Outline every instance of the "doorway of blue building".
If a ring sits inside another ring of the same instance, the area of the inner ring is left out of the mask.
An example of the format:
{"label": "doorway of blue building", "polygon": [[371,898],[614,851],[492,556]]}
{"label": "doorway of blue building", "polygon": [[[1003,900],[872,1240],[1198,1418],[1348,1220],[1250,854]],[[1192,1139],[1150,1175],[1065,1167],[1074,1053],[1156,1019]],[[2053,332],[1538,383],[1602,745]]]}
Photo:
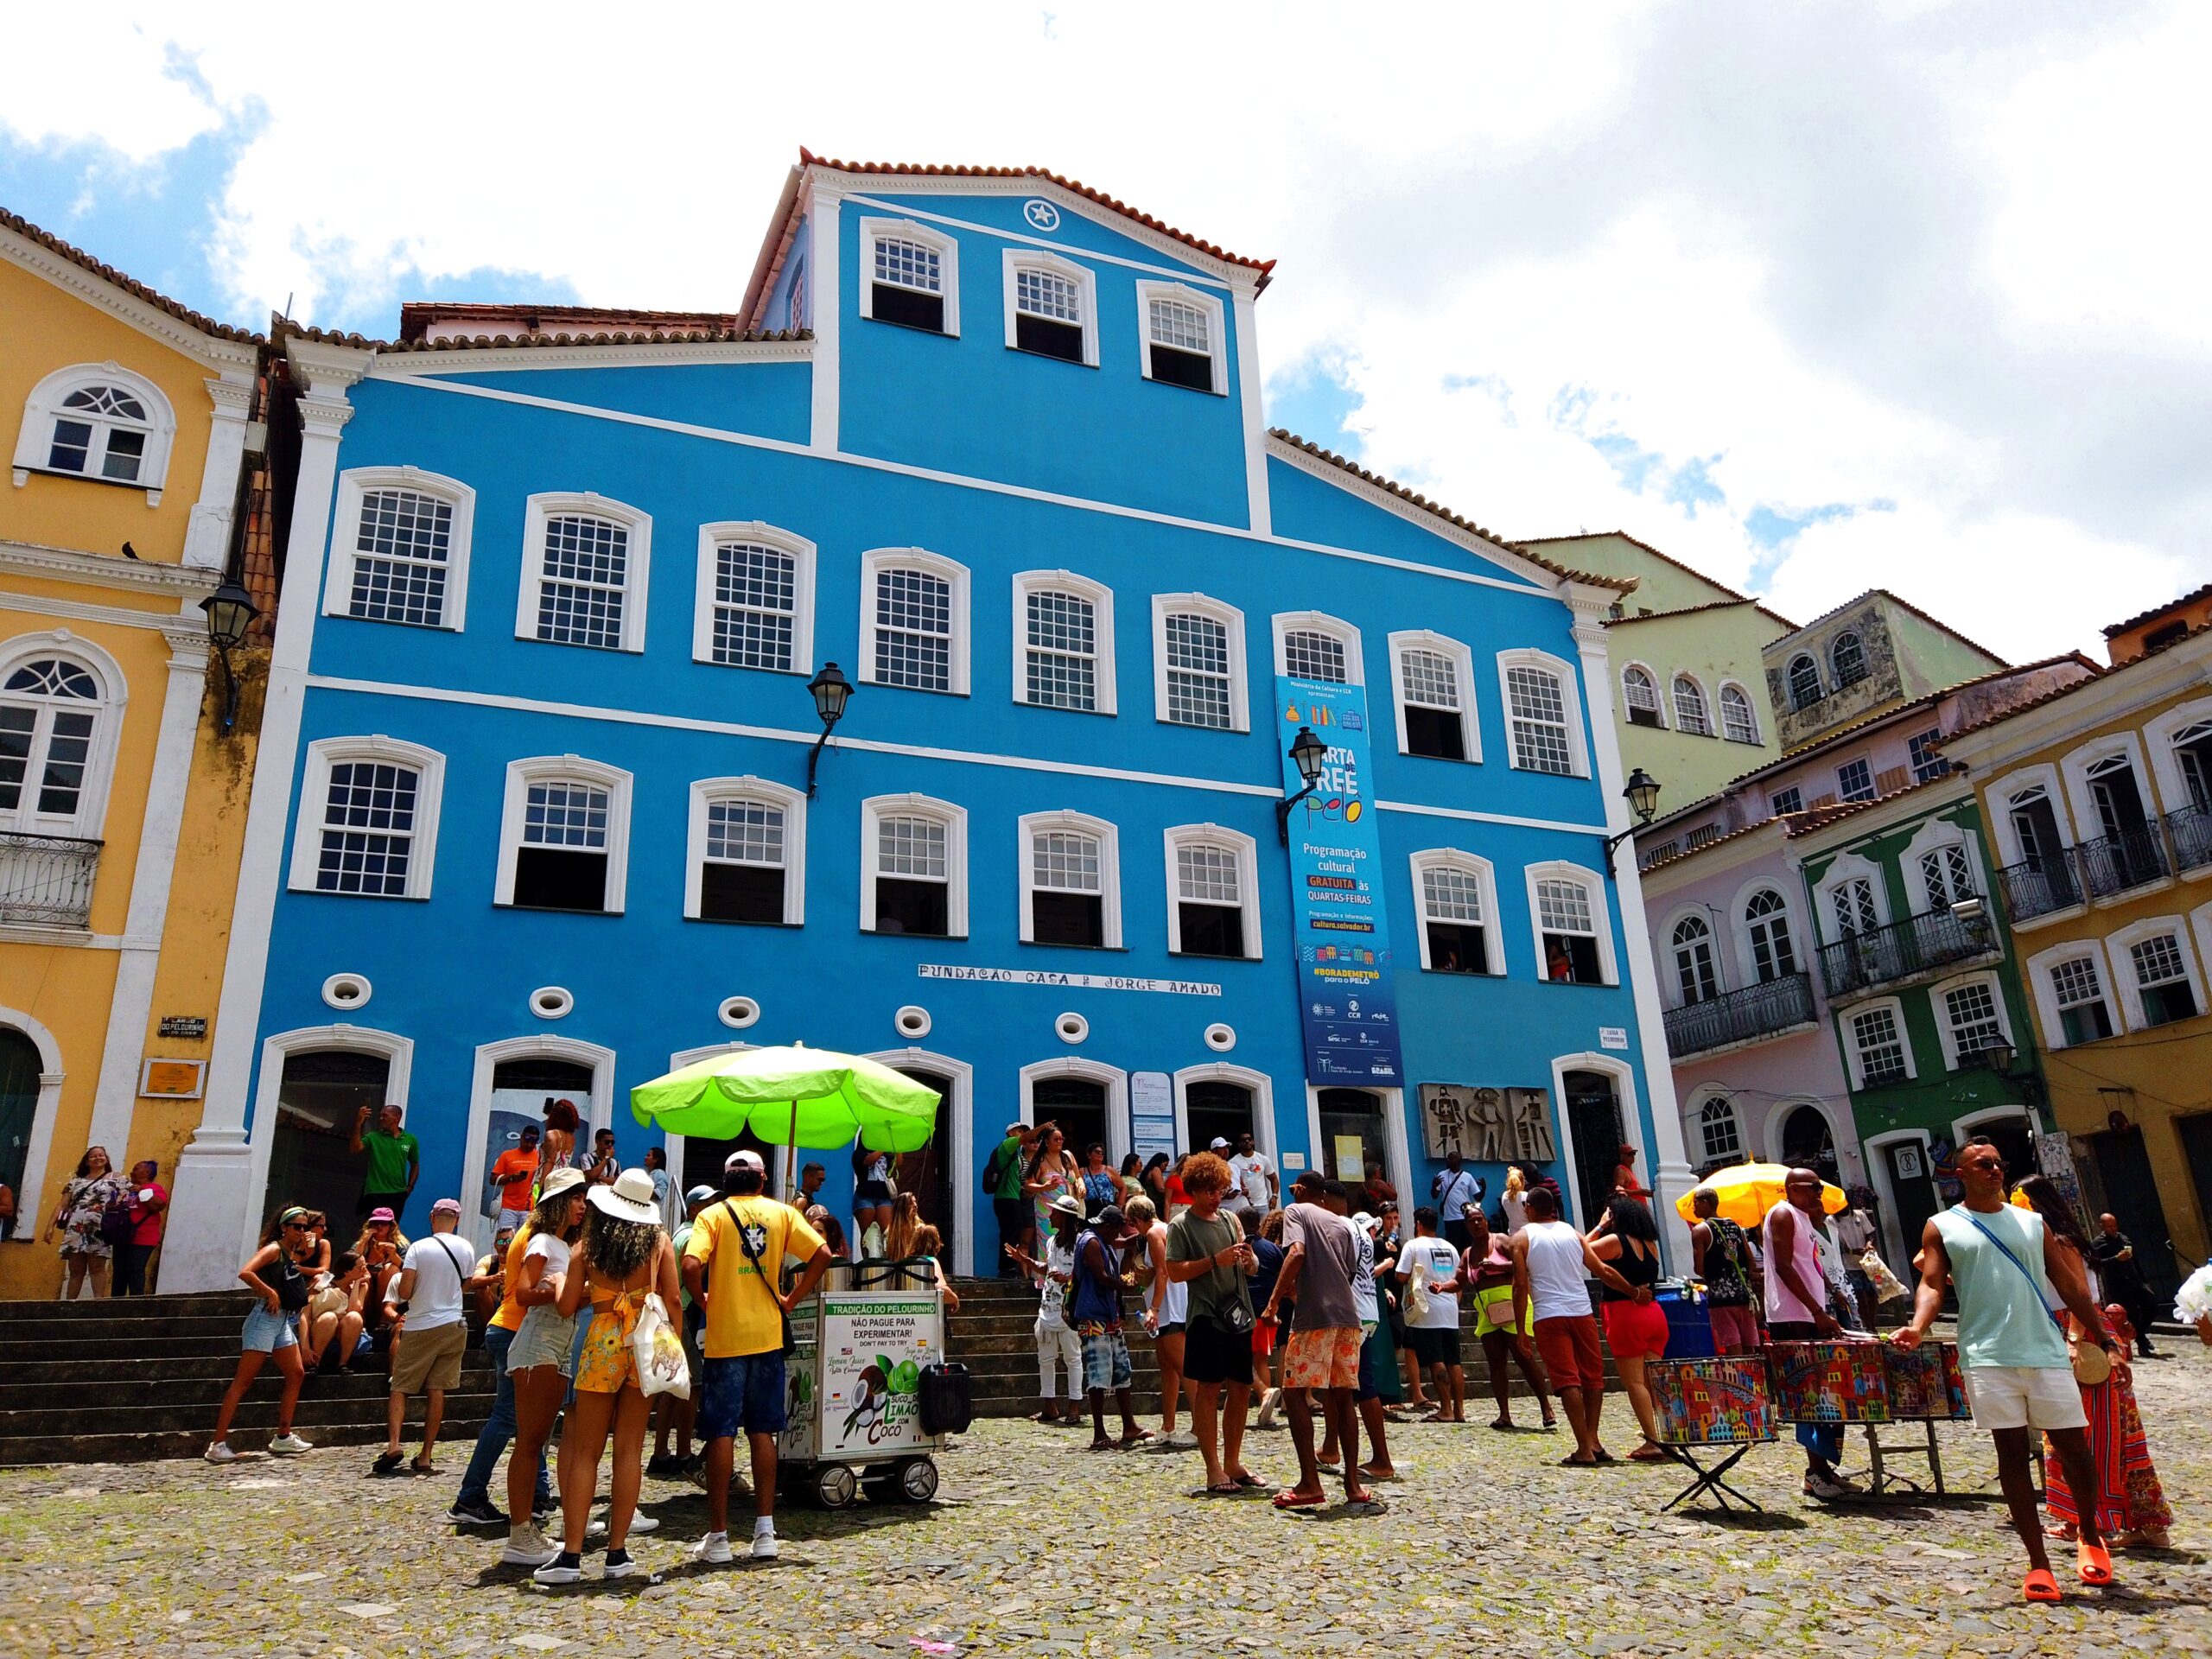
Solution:
{"label": "doorway of blue building", "polygon": [[952,1185],[950,1115],[956,1097],[954,1079],[919,1065],[899,1065],[893,1068],[940,1096],[940,1103],[931,1140],[923,1148],[901,1155],[896,1162],[896,1179],[899,1192],[914,1195],[921,1220],[937,1228],[941,1236],[940,1262],[948,1265],[958,1259],[955,1252],[956,1208]]}
{"label": "doorway of blue building", "polygon": [[1054,1122],[1063,1131],[1065,1149],[1081,1168],[1087,1147],[1097,1142],[1110,1150],[1114,1143],[1108,1132],[1108,1094],[1105,1084],[1083,1077],[1061,1076],[1036,1078],[1032,1084],[1032,1122]]}
{"label": "doorway of blue building", "polygon": [[1573,1147],[1579,1211],[1573,1221],[1585,1230],[1593,1225],[1610,1201],[1622,1147],[1627,1143],[1619,1099],[1613,1079],[1602,1073],[1577,1071],[1566,1072],[1562,1080],[1569,1134]]}
{"label": "doorway of blue building", "polygon": [[308,1050],[285,1054],[278,1086],[264,1207],[269,1211],[296,1204],[330,1216],[333,1235],[349,1242],[357,1230],[357,1201],[362,1191],[364,1162],[349,1150],[353,1129],[362,1107],[373,1113],[386,1103],[391,1065],[386,1056],[340,1050]]}
{"label": "doorway of blue building", "polygon": [[1225,1140],[1233,1151],[1242,1135],[1251,1133],[1257,1138],[1260,1127],[1256,1121],[1253,1090],[1241,1084],[1217,1079],[1190,1082],[1184,1090],[1190,1150],[1207,1150],[1216,1138]]}
{"label": "doorway of blue building", "polygon": [[1336,1087],[1317,1090],[1321,1139],[1318,1157],[1322,1172],[1354,1186],[1364,1181],[1367,1165],[1387,1166],[1383,1099],[1370,1090]]}

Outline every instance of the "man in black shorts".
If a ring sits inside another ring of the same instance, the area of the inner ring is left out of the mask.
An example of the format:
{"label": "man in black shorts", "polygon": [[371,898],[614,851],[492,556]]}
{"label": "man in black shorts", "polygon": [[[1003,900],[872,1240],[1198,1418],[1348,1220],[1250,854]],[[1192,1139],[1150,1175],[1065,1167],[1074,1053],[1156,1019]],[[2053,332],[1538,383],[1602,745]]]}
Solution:
{"label": "man in black shorts", "polygon": [[1222,1200],[1232,1183],[1229,1166],[1211,1152],[1195,1154],[1184,1164],[1180,1179],[1191,1205],[1167,1226],[1166,1271],[1171,1281],[1189,1286],[1183,1374],[1192,1385],[1192,1424],[1207,1471],[1205,1496],[1232,1496],[1259,1483],[1243,1466],[1241,1455],[1253,1371],[1251,1338],[1254,1320],[1247,1280],[1258,1261],[1238,1224],[1221,1212]]}
{"label": "man in black shorts", "polygon": [[[1464,1373],[1460,1354],[1459,1292],[1464,1283],[1459,1251],[1438,1234],[1438,1211],[1425,1206],[1415,1211],[1416,1237],[1405,1242],[1395,1268],[1398,1278],[1408,1288],[1404,1294],[1409,1338],[1417,1364],[1428,1372],[1435,1403],[1432,1421],[1464,1422]],[[1412,1287],[1417,1284],[1423,1294],[1419,1314]]]}

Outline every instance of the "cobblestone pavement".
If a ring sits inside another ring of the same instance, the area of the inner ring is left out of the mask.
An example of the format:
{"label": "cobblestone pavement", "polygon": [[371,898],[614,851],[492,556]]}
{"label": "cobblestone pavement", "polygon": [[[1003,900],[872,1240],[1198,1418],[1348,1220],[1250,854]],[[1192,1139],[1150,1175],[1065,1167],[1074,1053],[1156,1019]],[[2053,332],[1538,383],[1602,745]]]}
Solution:
{"label": "cobblestone pavement", "polygon": [[[1019,1423],[986,1422],[945,1456],[940,1500],[928,1507],[790,1512],[779,1563],[706,1570],[687,1560],[704,1504],[686,1485],[649,1481],[645,1507],[664,1522],[635,1553],[660,1579],[543,1591],[493,1563],[497,1542],[443,1524],[461,1452],[445,1450],[442,1479],[368,1480],[365,1450],[213,1469],[194,1463],[0,1471],[0,1653],[23,1654],[586,1656],[664,1654],[909,1655],[933,1651],[1151,1656],[1364,1649],[1389,1655],[2063,1654],[2212,1651],[2212,1352],[2173,1342],[2177,1358],[2136,1367],[2153,1453],[2177,1515],[2176,1549],[2120,1557],[2114,1590],[2070,1593],[2062,1608],[2027,1608],[2016,1599],[2020,1557],[1993,1498],[1820,1509],[1798,1497],[1796,1448],[1787,1440],[1753,1451],[1737,1480],[1768,1512],[1733,1522],[1657,1510],[1684,1481],[1671,1466],[1563,1471],[1559,1436],[1408,1426],[1392,1436],[1403,1475],[1380,1510],[1277,1514],[1264,1500],[1195,1502],[1196,1454],[1084,1454],[1079,1435]],[[1991,1478],[1986,1438],[1962,1426],[1942,1431],[1955,1491]],[[1287,1434],[1253,1436],[1255,1471],[1280,1477],[1294,1467]],[[1625,1401],[1608,1396],[1613,1443],[1627,1439]]]}

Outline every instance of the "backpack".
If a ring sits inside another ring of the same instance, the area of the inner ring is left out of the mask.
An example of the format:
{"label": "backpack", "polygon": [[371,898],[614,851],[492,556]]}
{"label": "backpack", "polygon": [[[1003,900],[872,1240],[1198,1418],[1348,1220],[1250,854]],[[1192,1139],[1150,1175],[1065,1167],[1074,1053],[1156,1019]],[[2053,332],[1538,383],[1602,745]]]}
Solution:
{"label": "backpack", "polygon": [[118,1246],[129,1245],[134,1241],[137,1223],[132,1213],[132,1198],[128,1191],[119,1191],[107,1201],[102,1210],[99,1228],[101,1237],[111,1245]]}
{"label": "backpack", "polygon": [[987,1198],[995,1198],[998,1188],[1014,1157],[1018,1156],[1018,1148],[1011,1153],[1003,1141],[988,1160],[981,1178],[981,1194]]}

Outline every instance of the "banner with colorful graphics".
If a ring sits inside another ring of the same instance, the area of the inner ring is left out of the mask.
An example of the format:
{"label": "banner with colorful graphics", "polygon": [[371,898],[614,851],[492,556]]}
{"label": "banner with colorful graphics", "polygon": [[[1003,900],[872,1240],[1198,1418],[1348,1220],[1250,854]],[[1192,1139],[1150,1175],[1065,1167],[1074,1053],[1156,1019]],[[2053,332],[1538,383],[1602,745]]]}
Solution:
{"label": "banner with colorful graphics", "polygon": [[1283,753],[1286,792],[1296,795],[1305,783],[1289,752],[1301,727],[1311,730],[1328,748],[1314,791],[1292,809],[1288,827],[1294,928],[1308,1081],[1316,1085],[1402,1087],[1403,1077],[1387,923],[1379,826],[1373,809],[1369,772],[1370,735],[1363,689],[1278,676],[1275,693],[1278,748]]}
{"label": "banner with colorful graphics", "polygon": [[849,1459],[899,1451],[927,1450],[933,1443],[920,1428],[918,1394],[921,1368],[943,1360],[939,1311],[932,1296],[909,1293],[833,1293],[823,1296],[819,1344],[820,1457]]}

